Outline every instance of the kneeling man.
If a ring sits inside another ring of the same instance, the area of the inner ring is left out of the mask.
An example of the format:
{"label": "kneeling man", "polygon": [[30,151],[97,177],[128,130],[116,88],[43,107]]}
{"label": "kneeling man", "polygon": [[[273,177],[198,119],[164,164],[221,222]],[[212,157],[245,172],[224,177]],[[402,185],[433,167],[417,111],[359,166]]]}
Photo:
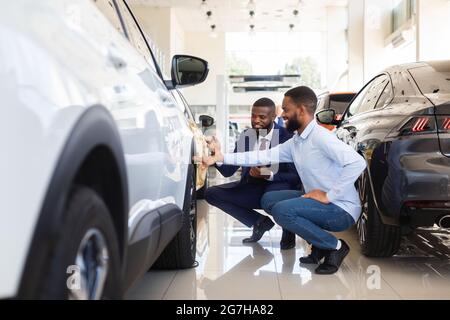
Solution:
{"label": "kneeling man", "polygon": [[[243,239],[244,243],[259,241],[265,232],[271,229],[275,225],[270,218],[259,213],[253,209],[261,209],[261,198],[266,192],[284,190],[298,190],[300,185],[299,177],[293,164],[281,164],[276,166],[266,167],[243,167],[240,181],[225,184],[208,188],[205,193],[205,198],[208,203],[219,208],[249,227],[254,227],[251,237]],[[286,129],[274,123],[276,116],[276,108],[274,102],[266,97],[255,102],[252,108],[251,121],[252,128],[243,132],[236,144],[234,152],[265,151],[289,140],[293,136]],[[284,229],[280,245],[281,250],[286,250],[295,247],[295,234]],[[217,163],[216,167],[223,176],[230,177],[241,167]]]}

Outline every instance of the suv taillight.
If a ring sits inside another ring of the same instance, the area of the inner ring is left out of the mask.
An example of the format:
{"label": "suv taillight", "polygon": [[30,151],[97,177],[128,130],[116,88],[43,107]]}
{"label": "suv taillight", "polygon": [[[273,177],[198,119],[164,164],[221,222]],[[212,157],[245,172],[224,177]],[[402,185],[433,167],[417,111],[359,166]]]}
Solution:
{"label": "suv taillight", "polygon": [[408,135],[426,133],[436,133],[436,123],[440,133],[445,133],[450,131],[450,116],[421,116],[419,117],[414,117],[407,122],[400,130],[400,135]]}
{"label": "suv taillight", "polygon": [[450,116],[437,116],[437,118],[439,126],[439,130],[442,131],[446,131],[450,130]]}
{"label": "suv taillight", "polygon": [[400,130],[400,135],[407,135],[423,133],[427,133],[436,132],[436,122],[434,116],[422,116],[420,117],[415,117],[409,120]]}

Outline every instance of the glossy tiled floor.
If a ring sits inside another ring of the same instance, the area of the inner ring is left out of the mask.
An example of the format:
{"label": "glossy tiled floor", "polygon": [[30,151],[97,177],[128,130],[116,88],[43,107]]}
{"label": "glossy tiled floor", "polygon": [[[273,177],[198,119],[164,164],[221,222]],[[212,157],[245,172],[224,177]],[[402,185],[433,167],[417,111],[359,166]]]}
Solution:
{"label": "glossy tiled floor", "polygon": [[361,255],[355,229],[337,235],[349,243],[351,250],[338,273],[328,276],[319,276],[314,273],[314,267],[300,266],[297,259],[309,252],[308,245],[297,236],[297,248],[281,252],[278,245],[282,230],[277,227],[268,232],[259,243],[251,245],[242,245],[242,239],[250,235],[251,230],[205,202],[198,201],[198,267],[186,270],[172,271],[151,271],[134,287],[127,294],[127,299],[367,299],[450,299],[450,231],[437,229],[420,230],[416,233],[403,239],[402,248],[397,256],[387,259],[373,259]]}

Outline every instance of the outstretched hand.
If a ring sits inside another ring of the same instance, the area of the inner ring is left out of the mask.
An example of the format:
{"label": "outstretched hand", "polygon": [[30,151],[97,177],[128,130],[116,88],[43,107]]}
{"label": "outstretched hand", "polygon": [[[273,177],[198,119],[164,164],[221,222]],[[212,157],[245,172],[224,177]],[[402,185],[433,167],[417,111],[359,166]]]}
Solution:
{"label": "outstretched hand", "polygon": [[205,137],[205,139],[209,149],[213,155],[217,152],[221,152],[221,146],[220,142],[217,138],[216,136],[208,136],[210,137]]}
{"label": "outstretched hand", "polygon": [[221,150],[220,142],[218,140],[215,136],[210,136],[212,137],[206,137],[205,140],[211,153],[211,155],[210,156],[206,156],[200,157],[196,156],[195,155],[193,159],[195,163],[201,163],[206,166],[211,166],[218,162],[223,162],[223,158],[224,158],[222,153]]}
{"label": "outstretched hand", "polygon": [[201,157],[195,156],[193,157],[194,163],[199,164],[199,163],[208,167],[213,165],[217,163],[218,162],[223,162],[223,155],[220,153],[216,153],[215,155],[211,156],[205,156]]}

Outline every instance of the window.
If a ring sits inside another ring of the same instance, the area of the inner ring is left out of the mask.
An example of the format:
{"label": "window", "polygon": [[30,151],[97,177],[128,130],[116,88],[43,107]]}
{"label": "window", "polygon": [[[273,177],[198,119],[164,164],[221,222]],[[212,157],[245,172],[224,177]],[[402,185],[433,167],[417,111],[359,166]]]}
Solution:
{"label": "window", "polygon": [[136,49],[146,60],[155,72],[157,71],[153,58],[145,40],[139,28],[130,11],[127,6],[123,0],[117,1],[127,32],[129,39],[131,43]]}
{"label": "window", "polygon": [[359,113],[359,108],[367,93],[373,83],[373,79],[372,82],[368,83],[359,93],[353,101],[347,111],[344,117],[344,121],[345,120]]}
{"label": "window", "polygon": [[383,108],[387,103],[389,103],[392,98],[393,93],[392,88],[391,82],[389,81],[388,81],[385,87],[383,92],[378,100],[377,105],[376,103],[375,109]]}
{"label": "window", "polygon": [[92,1],[97,7],[113,26],[114,28],[122,34],[124,34],[121,22],[114,5],[113,0],[92,0]]}
{"label": "window", "polygon": [[372,84],[370,85],[364,98],[363,99],[361,104],[356,113],[360,113],[372,110],[374,109],[380,97],[387,85],[389,81],[388,75],[381,75],[373,80]]}
{"label": "window", "polygon": [[409,71],[413,77],[422,93],[425,94],[436,94],[434,93],[446,94],[450,93],[450,64],[447,62],[430,62],[429,65],[412,69],[409,69]]}

